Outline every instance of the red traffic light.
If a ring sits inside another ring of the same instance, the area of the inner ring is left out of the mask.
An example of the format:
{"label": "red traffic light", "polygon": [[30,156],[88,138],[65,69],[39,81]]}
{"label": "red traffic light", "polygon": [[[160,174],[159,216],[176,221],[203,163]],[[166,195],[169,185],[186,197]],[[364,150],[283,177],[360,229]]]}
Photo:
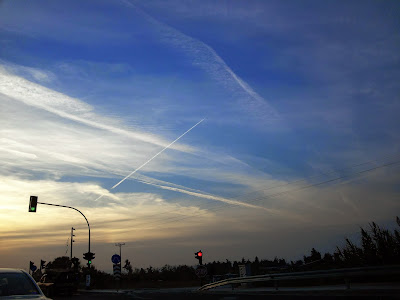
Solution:
{"label": "red traffic light", "polygon": [[195,252],[195,258],[199,260],[199,264],[202,265],[202,252],[201,250],[197,252]]}

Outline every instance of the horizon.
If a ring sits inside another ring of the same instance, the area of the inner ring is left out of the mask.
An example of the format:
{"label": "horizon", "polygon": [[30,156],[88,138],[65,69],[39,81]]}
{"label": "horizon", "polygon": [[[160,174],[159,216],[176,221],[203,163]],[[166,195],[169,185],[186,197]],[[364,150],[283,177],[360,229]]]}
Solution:
{"label": "horizon", "polygon": [[84,213],[91,225],[91,252],[95,253],[93,264],[100,270],[112,270],[111,256],[120,251],[114,244],[123,241],[122,259],[129,259],[134,267],[195,264],[194,251],[203,250],[205,262],[224,259],[271,259],[276,256],[290,261],[308,254],[313,247],[322,253],[331,252],[348,237],[355,240],[360,228],[374,222],[391,229],[399,210],[400,118],[400,54],[400,2],[346,1],[319,2],[243,1],[97,1],[95,5],[90,1],[6,1],[0,1],[0,147],[1,171],[0,266],[5,267],[27,268],[30,261],[51,260],[69,252],[68,243],[71,227],[76,228],[73,254],[82,261],[88,246],[87,223],[76,211],[38,204],[36,213],[28,213],[29,197],[34,194],[42,202],[75,207]]}

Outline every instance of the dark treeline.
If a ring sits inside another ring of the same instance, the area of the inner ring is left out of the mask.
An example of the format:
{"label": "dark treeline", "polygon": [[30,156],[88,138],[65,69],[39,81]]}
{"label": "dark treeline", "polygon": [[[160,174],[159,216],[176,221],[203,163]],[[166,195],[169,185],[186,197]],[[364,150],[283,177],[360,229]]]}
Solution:
{"label": "dark treeline", "polygon": [[[360,228],[361,239],[359,245],[346,238],[344,247],[337,247],[333,253],[326,253],[322,254],[314,248],[312,248],[310,254],[304,256],[302,260],[292,261],[286,261],[285,259],[276,257],[272,260],[255,258],[253,261],[243,258],[238,261],[234,261],[226,260],[222,262],[218,261],[208,262],[205,263],[209,275],[208,279],[211,280],[213,276],[219,275],[228,276],[239,275],[239,265],[248,265],[251,271],[251,275],[257,275],[280,272],[287,272],[306,271],[326,269],[373,266],[400,264],[400,232],[397,228],[392,231],[382,228],[373,221],[367,229]],[[182,282],[192,282],[197,280],[194,267],[184,265],[174,266],[166,265],[160,268],[133,268],[129,260],[125,260],[123,267],[124,271],[122,275],[123,281],[134,282],[163,282],[167,281]],[[113,281],[113,275],[97,270],[93,265],[90,272],[96,285],[101,286],[106,286],[108,282]],[[61,257],[48,264],[46,268],[63,267],[72,267],[73,263],[66,257]],[[89,270],[85,267],[81,267],[79,260],[75,266],[85,275]],[[400,228],[400,218],[396,217],[397,224]]]}
{"label": "dark treeline", "polygon": [[[282,258],[275,257],[273,260],[255,258],[253,261],[243,259],[240,261],[211,262],[206,264],[209,275],[220,275],[230,273],[238,273],[239,264],[251,264],[251,275],[260,275],[275,272],[302,271],[340,268],[359,267],[400,264],[400,232],[397,228],[392,231],[382,228],[374,222],[371,222],[368,229],[360,228],[361,240],[359,245],[346,238],[344,247],[337,247],[333,253],[326,253],[322,254],[314,248],[312,248],[309,255],[304,255],[303,260],[291,261],[289,262]],[[400,228],[400,219],[396,216],[396,223]]]}

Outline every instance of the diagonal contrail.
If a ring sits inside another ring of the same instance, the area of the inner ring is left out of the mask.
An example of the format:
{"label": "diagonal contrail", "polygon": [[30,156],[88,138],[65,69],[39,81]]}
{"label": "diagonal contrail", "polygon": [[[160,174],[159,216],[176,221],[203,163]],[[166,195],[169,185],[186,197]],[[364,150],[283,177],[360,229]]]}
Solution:
{"label": "diagonal contrail", "polygon": [[[143,167],[150,162],[159,155],[176,142],[189,132],[199,124],[205,120],[204,118],[201,120],[185,132],[173,141],[152,157],[147,161],[133,171],[120,181],[111,188],[111,190],[117,187],[118,186],[127,179]],[[104,196],[104,194],[102,195],[95,200],[97,200]]]}

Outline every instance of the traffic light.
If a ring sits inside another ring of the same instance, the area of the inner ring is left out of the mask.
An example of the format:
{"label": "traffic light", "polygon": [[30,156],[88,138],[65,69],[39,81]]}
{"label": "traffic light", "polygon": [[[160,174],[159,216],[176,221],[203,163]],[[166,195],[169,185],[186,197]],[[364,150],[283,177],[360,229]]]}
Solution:
{"label": "traffic light", "polygon": [[37,201],[38,197],[36,196],[30,196],[29,211],[30,212],[36,212],[37,208]]}
{"label": "traffic light", "polygon": [[95,258],[94,254],[96,253],[88,252],[86,254],[85,252],[83,257],[86,261],[87,260],[89,265],[93,262],[91,261]]}
{"label": "traffic light", "polygon": [[46,261],[41,260],[40,265],[40,270],[45,269],[45,265]]}
{"label": "traffic light", "polygon": [[37,268],[34,264],[34,262],[30,261],[30,270],[33,272],[37,270]]}
{"label": "traffic light", "polygon": [[78,268],[80,263],[78,258],[75,257],[71,259],[72,264],[73,262],[74,268]]}
{"label": "traffic light", "polygon": [[202,265],[202,262],[203,254],[201,250],[200,251],[195,253],[195,258],[199,260],[199,264]]}

